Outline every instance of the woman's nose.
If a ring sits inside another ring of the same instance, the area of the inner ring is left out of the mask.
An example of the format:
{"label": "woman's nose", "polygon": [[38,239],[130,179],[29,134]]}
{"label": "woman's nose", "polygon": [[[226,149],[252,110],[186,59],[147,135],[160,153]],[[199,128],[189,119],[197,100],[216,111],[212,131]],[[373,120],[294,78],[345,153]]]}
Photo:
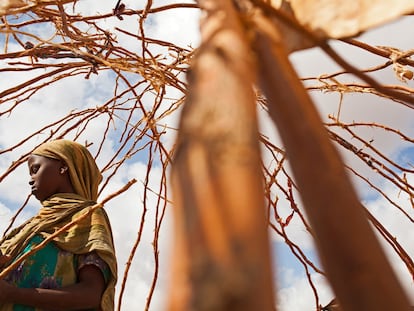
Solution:
{"label": "woman's nose", "polygon": [[31,179],[29,182],[29,184],[31,187],[34,183],[34,180]]}

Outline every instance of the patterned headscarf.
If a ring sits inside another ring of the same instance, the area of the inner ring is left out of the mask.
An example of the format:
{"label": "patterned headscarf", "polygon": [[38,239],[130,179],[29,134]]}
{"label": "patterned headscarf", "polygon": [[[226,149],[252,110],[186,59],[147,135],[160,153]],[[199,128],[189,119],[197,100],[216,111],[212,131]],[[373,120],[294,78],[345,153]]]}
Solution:
{"label": "patterned headscarf", "polygon": [[60,139],[48,142],[41,145],[32,152],[32,154],[60,160],[64,161],[68,167],[71,181],[76,193],[88,200],[96,201],[98,193],[98,186],[102,179],[102,176],[96,164],[94,159],[87,148],[80,144],[69,140]]}

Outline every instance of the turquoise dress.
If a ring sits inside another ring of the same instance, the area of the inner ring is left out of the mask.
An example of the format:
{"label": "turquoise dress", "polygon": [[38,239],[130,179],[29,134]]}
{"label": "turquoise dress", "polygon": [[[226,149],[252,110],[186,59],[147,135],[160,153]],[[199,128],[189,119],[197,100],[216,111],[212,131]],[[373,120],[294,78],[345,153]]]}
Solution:
{"label": "turquoise dress", "polygon": [[[15,286],[22,288],[33,288],[56,289],[76,283],[79,270],[86,265],[94,265],[101,270],[106,283],[110,276],[110,270],[106,262],[99,257],[95,252],[81,255],[77,255],[63,250],[57,247],[53,242],[48,242],[46,246],[24,260],[16,269],[11,271],[5,278],[6,281]],[[43,241],[43,237],[36,235],[30,241],[24,250],[23,254],[28,252],[35,246]],[[15,304],[12,309],[14,311],[38,311],[39,309],[32,307]]]}

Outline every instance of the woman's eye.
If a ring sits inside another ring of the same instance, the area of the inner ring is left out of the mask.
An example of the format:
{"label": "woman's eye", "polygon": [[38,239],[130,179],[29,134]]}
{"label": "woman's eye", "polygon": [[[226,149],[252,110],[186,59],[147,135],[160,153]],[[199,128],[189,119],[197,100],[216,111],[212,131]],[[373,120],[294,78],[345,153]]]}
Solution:
{"label": "woman's eye", "polygon": [[35,165],[37,166],[32,166],[31,169],[30,173],[31,172],[33,174],[34,174],[38,171],[39,167],[40,166]]}

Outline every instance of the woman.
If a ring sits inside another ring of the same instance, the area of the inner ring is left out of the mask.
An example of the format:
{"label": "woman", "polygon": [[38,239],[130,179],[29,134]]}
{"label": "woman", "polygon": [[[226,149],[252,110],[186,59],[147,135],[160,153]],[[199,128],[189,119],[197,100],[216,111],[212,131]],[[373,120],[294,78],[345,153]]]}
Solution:
{"label": "woman", "polygon": [[[67,231],[59,235],[44,247],[28,257],[0,281],[0,311],[59,310],[114,310],[114,294],[117,271],[116,261],[110,225],[106,214],[102,208],[98,208],[89,216],[78,222]],[[87,212],[89,207],[96,203],[99,183],[103,179],[93,158],[87,149],[78,143],[66,140],[56,140],[44,144],[34,150],[28,159],[29,172],[31,177],[30,182],[32,193],[43,205],[38,214],[0,240],[0,249],[3,254],[0,258],[0,264],[5,268],[20,256],[26,253],[61,227]]]}

